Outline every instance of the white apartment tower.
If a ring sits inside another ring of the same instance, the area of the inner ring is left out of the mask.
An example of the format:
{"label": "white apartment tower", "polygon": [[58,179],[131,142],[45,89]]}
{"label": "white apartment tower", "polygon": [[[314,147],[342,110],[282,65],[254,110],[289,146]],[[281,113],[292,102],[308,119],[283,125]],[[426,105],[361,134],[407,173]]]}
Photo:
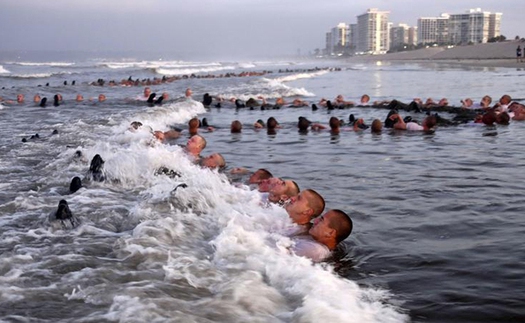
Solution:
{"label": "white apartment tower", "polygon": [[410,27],[406,24],[402,24],[401,22],[398,26],[390,28],[390,49],[397,49],[401,47],[406,44],[409,44],[409,33]]}
{"label": "white apartment tower", "polygon": [[339,23],[336,27],[332,28],[330,32],[326,34],[326,50],[327,54],[332,55],[343,53],[345,48],[349,46],[350,38],[350,28],[348,24],[343,23]]}
{"label": "white apartment tower", "polygon": [[367,9],[367,12],[361,15],[357,16],[357,44],[356,48],[357,52],[365,54],[381,54],[386,53],[389,49],[389,39],[388,20],[389,12],[385,11],[379,11],[377,8]]}
{"label": "white apartment tower", "polygon": [[441,17],[422,17],[418,19],[417,34],[417,41],[424,44],[431,43],[446,44],[449,40],[449,14],[441,14]]}

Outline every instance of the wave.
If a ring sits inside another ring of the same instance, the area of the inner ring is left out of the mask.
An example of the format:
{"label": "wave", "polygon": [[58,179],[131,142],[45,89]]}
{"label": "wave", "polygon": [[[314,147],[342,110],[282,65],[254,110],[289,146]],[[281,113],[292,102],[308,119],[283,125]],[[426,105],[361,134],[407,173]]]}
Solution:
{"label": "wave", "polygon": [[27,66],[43,66],[60,67],[64,67],[71,66],[75,65],[75,63],[69,62],[13,62],[9,64]]}
{"label": "wave", "polygon": [[60,72],[54,73],[42,73],[22,74],[17,74],[5,76],[9,78],[20,79],[24,79],[43,78],[48,78],[53,76],[64,75],[70,75],[75,73],[64,71]]}
{"label": "wave", "polygon": [[6,69],[1,65],[0,66],[0,74],[7,74],[12,73]]}
{"label": "wave", "polygon": [[179,68],[198,67],[202,67],[221,66],[221,64],[215,62],[201,63],[195,62],[173,61],[128,61],[124,62],[106,62],[98,63],[98,66],[105,67],[112,69],[140,68],[146,69],[167,68]]}
{"label": "wave", "polygon": [[325,70],[321,70],[323,71],[319,71],[310,73],[301,73],[293,74],[281,77],[278,77],[273,80],[275,80],[279,82],[289,82],[301,79],[313,78],[316,77],[329,73],[329,71]]}
{"label": "wave", "polygon": [[201,73],[208,73],[220,71],[230,70],[234,70],[236,68],[232,66],[219,66],[217,67],[211,67],[195,68],[173,69],[160,68],[156,68],[155,71],[158,74],[170,76],[179,75],[185,75]]}
{"label": "wave", "polygon": [[2,110],[6,108],[7,107],[3,106],[0,102],[0,110]]}

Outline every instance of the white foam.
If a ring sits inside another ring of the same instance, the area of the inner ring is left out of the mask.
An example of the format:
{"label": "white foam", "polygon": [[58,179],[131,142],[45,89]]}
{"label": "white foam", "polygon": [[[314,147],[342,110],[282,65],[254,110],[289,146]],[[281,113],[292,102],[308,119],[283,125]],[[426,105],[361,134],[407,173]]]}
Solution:
{"label": "white foam", "polygon": [[15,64],[25,66],[47,66],[62,67],[71,66],[75,65],[75,63],[67,62],[17,62],[12,64]]}
{"label": "white foam", "polygon": [[213,72],[229,70],[233,70],[235,68],[232,66],[217,66],[215,67],[211,67],[189,68],[179,68],[175,69],[159,68],[155,69],[155,72],[162,75],[174,76],[175,75],[186,75],[200,73],[209,73]]}
{"label": "white foam", "polygon": [[321,71],[306,73],[300,73],[288,75],[276,78],[273,80],[280,82],[289,82],[301,79],[304,79],[317,77],[328,73],[330,71],[325,70],[321,70]]}
{"label": "white foam", "polygon": [[6,69],[1,65],[0,66],[0,74],[7,74],[12,73]]}

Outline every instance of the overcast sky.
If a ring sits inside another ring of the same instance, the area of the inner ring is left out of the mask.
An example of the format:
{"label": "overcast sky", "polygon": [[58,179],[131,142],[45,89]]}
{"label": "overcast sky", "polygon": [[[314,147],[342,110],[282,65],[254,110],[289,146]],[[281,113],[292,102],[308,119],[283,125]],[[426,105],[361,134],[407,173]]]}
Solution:
{"label": "overcast sky", "polygon": [[420,16],[439,16],[442,12],[461,13],[471,8],[481,8],[486,11],[503,13],[501,33],[511,39],[518,35],[525,37],[522,26],[525,26],[525,1],[513,0],[498,1],[490,0],[442,0],[438,1],[420,0],[211,0],[0,0],[0,50],[77,50],[178,52],[186,56],[211,57],[219,59],[257,57],[269,55],[292,55],[300,52],[304,54],[324,46],[325,33],[340,22],[355,23],[358,15],[373,7],[390,12],[390,21],[395,24],[404,23],[415,26]]}

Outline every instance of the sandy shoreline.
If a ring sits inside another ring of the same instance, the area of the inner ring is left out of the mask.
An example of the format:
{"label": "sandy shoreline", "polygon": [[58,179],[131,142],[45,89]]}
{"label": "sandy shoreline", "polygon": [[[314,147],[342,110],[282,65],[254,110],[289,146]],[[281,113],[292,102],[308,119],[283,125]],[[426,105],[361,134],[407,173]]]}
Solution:
{"label": "sandy shoreline", "polygon": [[434,47],[410,51],[369,56],[356,56],[345,59],[349,62],[363,63],[364,62],[394,62],[427,63],[487,67],[525,68],[525,59],[521,62],[517,62],[516,57],[516,49],[518,45],[525,46],[525,42],[517,41],[507,41],[509,42],[479,44],[464,46],[460,46],[448,49],[441,47]]}

